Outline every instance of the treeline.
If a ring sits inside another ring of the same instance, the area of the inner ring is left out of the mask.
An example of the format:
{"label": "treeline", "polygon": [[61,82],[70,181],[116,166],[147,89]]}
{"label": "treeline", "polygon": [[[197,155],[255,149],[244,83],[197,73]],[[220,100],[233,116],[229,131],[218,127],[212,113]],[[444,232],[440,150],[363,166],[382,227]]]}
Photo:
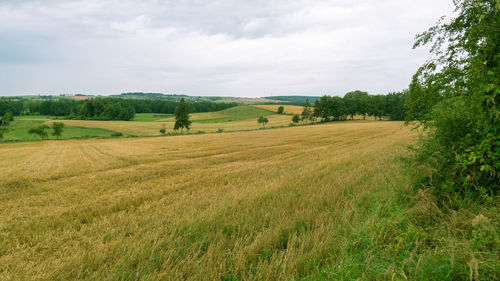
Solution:
{"label": "treeline", "polygon": [[362,115],[364,119],[368,115],[381,120],[383,116],[387,116],[392,120],[405,120],[405,106],[408,96],[407,91],[396,93],[391,93],[387,95],[370,95],[366,92],[360,91],[354,91],[346,94],[343,98],[336,96],[323,96],[314,102],[314,116],[320,118],[324,121],[353,119],[355,115]]}
{"label": "treeline", "polygon": [[[0,116],[9,111],[16,115],[38,115],[61,116],[71,119],[121,120],[130,120],[134,118],[135,113],[157,113],[174,114],[178,102],[161,100],[144,100],[113,98],[97,98],[81,101],[67,99],[42,101],[38,100],[15,101],[0,99]],[[211,112],[221,110],[238,105],[235,103],[196,102],[195,102],[191,103],[187,103],[189,112],[193,113],[200,112]]]}

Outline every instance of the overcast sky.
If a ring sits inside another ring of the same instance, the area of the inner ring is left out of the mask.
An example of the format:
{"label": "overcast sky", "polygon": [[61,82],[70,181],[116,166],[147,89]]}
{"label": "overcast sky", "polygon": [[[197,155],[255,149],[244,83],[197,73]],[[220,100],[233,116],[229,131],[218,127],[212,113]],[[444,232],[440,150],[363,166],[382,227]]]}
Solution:
{"label": "overcast sky", "polygon": [[415,34],[424,31],[442,16],[452,14],[452,0],[340,0],[330,1],[294,0],[230,0],[96,0],[74,1],[52,0],[0,0],[0,95],[50,94],[77,93],[102,95],[136,91],[184,94],[258,97],[270,95],[342,95],[348,91],[358,89],[376,94],[402,90],[407,87],[412,75],[428,56],[426,49],[411,50]]}

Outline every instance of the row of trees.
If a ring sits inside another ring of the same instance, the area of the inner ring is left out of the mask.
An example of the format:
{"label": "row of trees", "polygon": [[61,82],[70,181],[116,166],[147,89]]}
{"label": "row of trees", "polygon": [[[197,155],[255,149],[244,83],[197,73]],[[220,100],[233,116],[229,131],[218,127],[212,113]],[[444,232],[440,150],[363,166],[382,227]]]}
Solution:
{"label": "row of trees", "polygon": [[381,120],[383,116],[387,116],[392,120],[405,120],[405,104],[408,97],[408,92],[404,91],[399,93],[391,93],[387,95],[370,95],[366,92],[357,90],[346,94],[343,98],[335,96],[323,96],[314,103],[314,112],[302,114],[302,119],[309,120],[313,117],[321,118],[324,121],[353,119],[355,115],[362,115],[364,120],[368,115]]}
{"label": "row of trees", "polygon": [[64,123],[60,122],[53,122],[50,128],[48,125],[43,124],[35,128],[28,129],[28,133],[31,134],[38,135],[42,140],[48,137],[48,133],[46,131],[47,129],[52,128],[52,135],[56,137],[58,139],[62,134],[64,126]]}
{"label": "row of trees", "polygon": [[[35,114],[55,116],[64,116],[71,119],[88,119],[111,120],[130,120],[134,117],[135,113],[158,113],[173,114],[179,102],[160,100],[144,100],[132,99],[110,98],[96,98],[82,101],[78,101],[69,99],[51,100],[32,100],[20,101],[4,100],[0,99],[0,116],[9,111],[16,115],[27,114],[25,115]],[[209,112],[221,110],[238,105],[234,103],[197,102],[186,103],[188,110],[193,113],[200,112]]]}

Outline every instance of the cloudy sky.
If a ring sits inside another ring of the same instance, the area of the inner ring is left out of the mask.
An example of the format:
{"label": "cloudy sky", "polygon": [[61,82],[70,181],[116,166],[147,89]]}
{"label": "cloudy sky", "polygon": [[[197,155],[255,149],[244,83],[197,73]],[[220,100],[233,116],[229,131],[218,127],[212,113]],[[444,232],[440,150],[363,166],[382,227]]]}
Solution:
{"label": "cloudy sky", "polygon": [[425,49],[411,50],[415,34],[425,30],[442,16],[452,14],[452,0],[316,0],[216,0],[78,0],[74,1],[52,0],[0,0],[0,95],[51,94],[75,93],[92,94],[112,94],[135,91],[186,94],[258,97],[270,95],[342,95],[349,90],[362,89],[376,94],[405,89],[417,67],[423,63],[428,55]]}

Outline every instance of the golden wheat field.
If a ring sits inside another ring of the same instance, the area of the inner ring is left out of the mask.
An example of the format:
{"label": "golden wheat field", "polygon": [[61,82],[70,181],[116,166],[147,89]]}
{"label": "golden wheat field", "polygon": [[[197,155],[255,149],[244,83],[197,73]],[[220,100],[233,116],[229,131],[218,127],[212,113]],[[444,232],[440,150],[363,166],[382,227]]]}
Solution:
{"label": "golden wheat field", "polygon": [[[327,262],[334,263],[346,250],[347,241],[356,225],[360,227],[378,227],[377,214],[383,215],[388,198],[379,194],[391,192],[408,183],[394,159],[406,152],[406,146],[415,138],[414,133],[399,122],[363,122],[353,121],[317,125],[234,133],[145,138],[76,140],[4,144],[0,146],[0,280],[288,280],[305,278]],[[378,204],[375,215],[368,212],[370,204]],[[383,232],[373,232],[368,235],[379,237]]]}
{"label": "golden wheat field", "polygon": [[286,114],[301,114],[303,110],[304,106],[286,105],[273,104],[271,105],[252,105],[255,107],[267,110],[274,112],[278,112],[277,111],[280,106],[283,106],[284,110],[283,112]]}

